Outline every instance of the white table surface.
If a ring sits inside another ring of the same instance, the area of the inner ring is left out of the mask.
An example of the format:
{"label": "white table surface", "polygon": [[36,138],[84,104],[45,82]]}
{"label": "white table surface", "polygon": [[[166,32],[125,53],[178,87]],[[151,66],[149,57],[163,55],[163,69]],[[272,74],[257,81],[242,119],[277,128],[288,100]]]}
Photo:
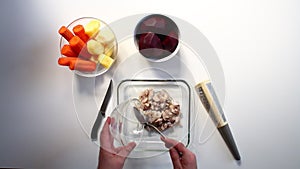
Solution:
{"label": "white table surface", "polygon": [[[300,64],[299,53],[300,25],[299,2],[293,1],[269,1],[265,0],[243,1],[216,1],[198,2],[186,1],[171,6],[171,2],[153,0],[148,2],[134,1],[62,1],[31,1],[1,1],[0,10],[1,59],[0,66],[1,77],[0,90],[1,94],[0,99],[0,167],[43,168],[47,169],[58,168],[97,168],[98,146],[91,142],[81,128],[77,120],[73,103],[72,92],[72,85],[73,73],[57,65],[57,59],[59,55],[59,36],[57,32],[59,27],[79,17],[86,16],[98,17],[107,22],[112,22],[126,16],[142,13],[162,13],[178,17],[192,24],[204,34],[216,51],[223,69],[225,80],[226,97],[224,107],[243,160],[239,166],[232,158],[219,134],[215,131],[208,141],[195,147],[189,147],[197,154],[198,168],[220,168],[229,169],[236,168],[251,169],[282,168],[297,169],[300,165],[299,159],[300,151],[300,136],[298,119],[300,119],[300,87]],[[136,159],[127,161],[125,168],[171,168],[170,161],[164,162],[163,167],[154,162],[160,160],[159,156],[151,159]]]}

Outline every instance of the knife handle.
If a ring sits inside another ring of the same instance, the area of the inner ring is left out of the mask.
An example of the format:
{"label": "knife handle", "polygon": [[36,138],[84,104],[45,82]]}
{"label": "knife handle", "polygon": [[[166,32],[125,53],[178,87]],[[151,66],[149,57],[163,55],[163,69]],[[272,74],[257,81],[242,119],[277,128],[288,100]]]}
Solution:
{"label": "knife handle", "polygon": [[97,141],[98,137],[98,132],[101,125],[102,121],[104,118],[104,116],[100,113],[99,113],[92,129],[91,134],[91,140],[93,141]]}

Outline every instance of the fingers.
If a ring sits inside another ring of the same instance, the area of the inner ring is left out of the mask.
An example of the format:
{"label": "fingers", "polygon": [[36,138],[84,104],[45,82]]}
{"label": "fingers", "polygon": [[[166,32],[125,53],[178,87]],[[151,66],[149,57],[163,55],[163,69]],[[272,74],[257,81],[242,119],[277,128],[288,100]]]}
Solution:
{"label": "fingers", "polygon": [[113,138],[109,130],[109,125],[111,124],[111,120],[113,120],[109,117],[108,116],[103,126],[100,136],[100,143],[101,147],[108,148],[112,148],[113,146]]}
{"label": "fingers", "polygon": [[179,152],[183,154],[181,155],[183,155],[189,152],[189,150],[181,143],[177,143],[179,144],[176,144],[174,148]]}
{"label": "fingers", "polygon": [[173,147],[179,152],[186,152],[187,149],[186,148],[183,144],[175,140],[168,138],[161,137],[161,139],[164,143],[165,141],[165,146],[170,149],[170,148],[174,148]]}
{"label": "fingers", "polygon": [[101,136],[104,136],[108,134],[109,132],[109,126],[111,122],[111,118],[109,117],[108,116],[104,124],[103,128],[101,132]]}
{"label": "fingers", "polygon": [[[109,118],[109,123],[108,121],[109,125],[110,127],[113,123],[114,125],[115,119],[112,117],[108,117],[110,116],[106,117]],[[109,133],[109,141],[112,145],[113,144],[114,138],[110,132]],[[109,132],[109,129],[108,130]]]}
{"label": "fingers", "polygon": [[185,153],[188,151],[189,151],[183,144],[175,140],[169,138],[165,138],[161,137],[161,140],[165,142],[165,146],[168,148],[170,148],[174,147],[178,152]]}
{"label": "fingers", "polygon": [[179,154],[175,148],[171,148],[169,151],[170,156],[174,167],[174,169],[181,168],[182,168],[181,162],[181,158]]}
{"label": "fingers", "polygon": [[117,148],[119,149],[118,155],[123,157],[127,157],[134,148],[135,148],[136,144],[135,142],[131,142],[129,143],[125,146]]}
{"label": "fingers", "polygon": [[171,157],[174,168],[174,169],[187,168],[197,168],[196,158],[195,154],[190,151],[181,143],[175,140],[167,138],[161,137],[161,140],[166,143],[165,144],[166,147],[169,148],[169,152]]}
{"label": "fingers", "polygon": [[180,143],[175,140],[164,137],[161,137],[161,139],[165,144],[166,148],[171,148],[178,144],[178,143]]}

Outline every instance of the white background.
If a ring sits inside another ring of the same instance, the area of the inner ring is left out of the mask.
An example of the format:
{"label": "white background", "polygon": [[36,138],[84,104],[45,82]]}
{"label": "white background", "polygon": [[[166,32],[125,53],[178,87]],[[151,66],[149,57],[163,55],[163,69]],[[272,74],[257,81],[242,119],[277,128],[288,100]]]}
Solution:
{"label": "white background", "polygon": [[[107,22],[112,22],[126,16],[141,13],[161,13],[175,16],[185,20],[197,27],[208,39],[216,51],[223,67],[226,83],[226,93],[225,108],[243,159],[241,165],[237,165],[228,152],[217,131],[211,139],[197,150],[198,168],[208,169],[213,168],[271,169],[276,168],[296,169],[300,167],[300,136],[298,119],[300,119],[300,63],[300,25],[299,2],[295,0],[250,0],[242,1],[238,0],[224,1],[211,0],[207,1],[165,1],[159,0],[143,1],[139,0],[113,1],[62,1],[2,1],[0,3],[0,31],[1,47],[0,78],[0,167],[51,168],[97,168],[98,147],[92,143],[82,131],[75,116],[72,98],[72,73],[56,65],[59,54],[59,36],[57,31],[60,27],[79,17],[86,16],[98,17]],[[150,168],[153,164],[149,162],[143,166]]]}

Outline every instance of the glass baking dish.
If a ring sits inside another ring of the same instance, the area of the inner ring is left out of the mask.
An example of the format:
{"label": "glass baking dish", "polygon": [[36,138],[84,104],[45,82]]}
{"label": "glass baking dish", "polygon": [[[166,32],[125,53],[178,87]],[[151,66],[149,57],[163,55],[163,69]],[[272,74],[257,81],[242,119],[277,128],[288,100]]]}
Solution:
{"label": "glass baking dish", "polygon": [[[171,128],[163,132],[167,137],[174,139],[183,143],[187,147],[190,142],[190,123],[191,101],[191,91],[190,87],[186,81],[182,80],[178,80],[172,79],[168,80],[148,79],[128,79],[120,82],[117,88],[117,104],[123,103],[133,98],[138,98],[141,93],[145,90],[151,88],[156,91],[161,90],[165,90],[169,93],[170,97],[180,105],[181,117],[180,121],[180,125],[171,127]],[[129,140],[127,141],[134,141],[138,144],[134,151],[164,151],[168,150],[160,139],[160,135],[155,132],[150,132],[144,129],[141,138]],[[132,121],[136,120],[132,113],[126,113],[122,112],[122,117],[127,120],[123,120],[122,129],[123,127],[122,135],[126,135],[130,138],[137,138],[130,135],[135,132],[130,131],[137,126],[130,126],[134,124],[126,121]]]}

